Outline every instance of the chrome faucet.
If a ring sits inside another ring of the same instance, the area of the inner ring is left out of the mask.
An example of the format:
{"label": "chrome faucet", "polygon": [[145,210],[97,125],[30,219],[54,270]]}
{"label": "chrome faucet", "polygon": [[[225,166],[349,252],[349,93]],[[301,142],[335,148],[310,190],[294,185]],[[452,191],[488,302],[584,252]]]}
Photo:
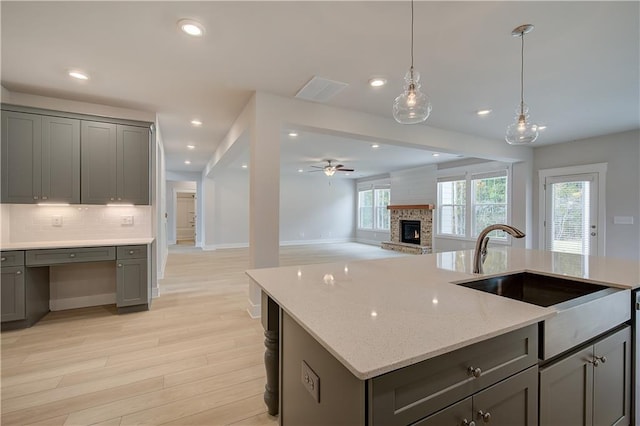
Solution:
{"label": "chrome faucet", "polygon": [[487,227],[481,231],[476,242],[474,257],[474,266],[473,273],[483,273],[483,266],[487,253],[487,247],[489,240],[489,233],[495,230],[501,230],[508,233],[515,238],[521,238],[525,237],[525,234],[516,228],[505,224],[495,224]]}

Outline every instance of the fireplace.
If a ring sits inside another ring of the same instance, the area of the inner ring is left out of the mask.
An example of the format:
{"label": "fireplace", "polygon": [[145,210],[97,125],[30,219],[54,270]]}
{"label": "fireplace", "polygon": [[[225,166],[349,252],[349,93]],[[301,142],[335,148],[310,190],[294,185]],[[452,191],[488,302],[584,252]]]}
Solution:
{"label": "fireplace", "polygon": [[421,222],[418,220],[400,220],[401,232],[401,242],[406,243],[420,245],[420,238]]}

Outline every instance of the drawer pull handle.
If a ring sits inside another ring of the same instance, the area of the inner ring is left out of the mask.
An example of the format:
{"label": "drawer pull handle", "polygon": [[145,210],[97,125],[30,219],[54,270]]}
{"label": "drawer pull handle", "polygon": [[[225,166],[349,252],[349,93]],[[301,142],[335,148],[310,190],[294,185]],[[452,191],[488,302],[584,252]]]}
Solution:
{"label": "drawer pull handle", "polygon": [[482,371],[480,368],[474,368],[473,366],[469,366],[467,371],[469,375],[475,378],[477,378],[481,377]]}
{"label": "drawer pull handle", "polygon": [[36,196],[34,196],[33,199],[36,200],[39,198]]}
{"label": "drawer pull handle", "polygon": [[124,265],[120,263],[118,265],[119,269],[120,268]]}
{"label": "drawer pull handle", "polygon": [[470,423],[467,419],[463,419],[462,424],[462,426],[475,426],[475,422],[474,421],[470,421]]}
{"label": "drawer pull handle", "polygon": [[76,254],[72,253],[68,256],[71,258],[75,258],[76,256]]}
{"label": "drawer pull handle", "polygon": [[43,200],[47,200],[49,198],[47,196],[43,196],[42,198]]}
{"label": "drawer pull handle", "polygon": [[16,271],[16,275],[21,275],[22,273],[22,271],[18,271],[20,270]]}
{"label": "drawer pull handle", "polygon": [[5,261],[8,259],[5,257],[1,257],[1,261]]}
{"label": "drawer pull handle", "polygon": [[123,199],[119,197],[118,196],[118,201],[121,201]]}
{"label": "drawer pull handle", "polygon": [[604,364],[606,363],[607,359],[605,356],[596,356],[595,359],[594,363],[596,366],[598,361]]}
{"label": "drawer pull handle", "polygon": [[129,252],[129,255],[133,255],[134,254],[134,250],[129,250],[128,254]]}
{"label": "drawer pull handle", "polygon": [[491,416],[489,412],[484,412],[481,410],[479,410],[478,413],[478,418],[480,419],[485,423],[489,423],[491,419]]}

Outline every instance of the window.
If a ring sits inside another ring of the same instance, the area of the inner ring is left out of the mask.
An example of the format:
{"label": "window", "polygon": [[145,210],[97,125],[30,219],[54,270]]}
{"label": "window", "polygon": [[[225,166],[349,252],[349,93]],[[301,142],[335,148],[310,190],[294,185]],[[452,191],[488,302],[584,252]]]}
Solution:
{"label": "window", "polygon": [[363,229],[387,231],[390,229],[390,214],[387,208],[390,201],[390,189],[387,187],[375,187],[368,189],[360,189],[358,192],[358,228]]}
{"label": "window", "polygon": [[[463,176],[448,177],[438,179],[437,191],[438,197],[438,226],[437,231],[439,235],[466,238],[475,238],[487,226],[497,223],[508,223],[508,188],[507,169],[493,172],[472,174],[468,173]],[[494,238],[506,240],[506,234],[502,231],[494,231],[489,235]]]}

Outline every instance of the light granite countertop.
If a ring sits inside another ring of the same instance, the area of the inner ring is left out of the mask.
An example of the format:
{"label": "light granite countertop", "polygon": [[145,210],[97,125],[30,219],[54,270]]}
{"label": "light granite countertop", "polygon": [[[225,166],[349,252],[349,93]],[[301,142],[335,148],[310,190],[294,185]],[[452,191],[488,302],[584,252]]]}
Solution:
{"label": "light granite countertop", "polygon": [[[248,270],[247,275],[359,379],[365,380],[552,317],[556,312],[553,307],[545,308],[452,284],[477,279],[478,275],[472,273],[473,250],[460,251],[372,260]],[[640,262],[503,247],[490,247],[484,266],[485,276],[528,271],[625,288],[640,288]]]}
{"label": "light granite countertop", "polygon": [[42,249],[92,247],[109,246],[132,245],[138,245],[151,244],[155,238],[149,236],[148,238],[112,239],[80,240],[58,241],[30,242],[18,242],[1,244],[0,250],[25,250]]}

